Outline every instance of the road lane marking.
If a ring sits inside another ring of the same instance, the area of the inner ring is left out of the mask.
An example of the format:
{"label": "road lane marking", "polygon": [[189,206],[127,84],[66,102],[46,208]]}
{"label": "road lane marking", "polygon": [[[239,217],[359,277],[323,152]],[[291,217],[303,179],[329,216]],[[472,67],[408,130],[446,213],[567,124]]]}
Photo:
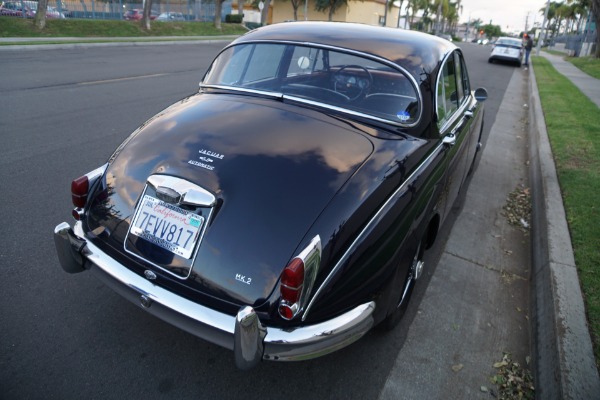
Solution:
{"label": "road lane marking", "polygon": [[168,74],[162,73],[161,74],[157,74],[145,75],[130,77],[111,79],[94,81],[82,82],[77,83],[77,85],[87,85],[100,84],[116,82],[125,81],[129,80],[142,79],[156,77],[167,75]]}

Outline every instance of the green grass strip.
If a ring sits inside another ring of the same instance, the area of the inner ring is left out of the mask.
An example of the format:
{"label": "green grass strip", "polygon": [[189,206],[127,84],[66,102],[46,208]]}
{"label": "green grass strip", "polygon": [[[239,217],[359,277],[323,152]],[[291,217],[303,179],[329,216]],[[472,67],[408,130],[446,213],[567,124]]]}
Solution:
{"label": "green grass strip", "polygon": [[222,23],[222,30],[217,30],[211,22],[162,22],[152,21],[150,30],[143,29],[139,21],[100,20],[62,19],[47,20],[45,29],[40,31],[33,24],[33,20],[14,17],[0,17],[0,37],[82,37],[110,37],[116,39],[120,37],[137,37],[141,38],[151,36],[207,36],[240,35],[249,31],[239,24]]}
{"label": "green grass strip", "polygon": [[600,366],[600,110],[572,82],[556,71],[549,61],[542,57],[533,57],[536,78],[548,133],[557,169],[558,176],[566,211],[569,228],[581,285],[584,295],[587,316],[593,343],[596,364]]}
{"label": "green grass strip", "polygon": [[570,62],[584,72],[593,77],[600,80],[600,59],[595,58],[591,57],[570,57],[565,60]]}

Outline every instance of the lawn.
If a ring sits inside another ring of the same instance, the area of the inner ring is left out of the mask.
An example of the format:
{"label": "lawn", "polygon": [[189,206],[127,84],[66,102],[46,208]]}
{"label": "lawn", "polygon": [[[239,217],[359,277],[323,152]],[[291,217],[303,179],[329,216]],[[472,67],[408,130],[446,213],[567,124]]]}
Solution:
{"label": "lawn", "polygon": [[[600,164],[600,110],[574,84],[562,75],[543,57],[533,57],[538,88],[564,202],[576,263],[583,292],[587,316],[593,343],[596,364],[600,365],[600,225]],[[582,60],[588,70],[600,71],[600,60]],[[568,57],[568,61],[578,64],[580,60]]]}
{"label": "lawn", "polygon": [[246,33],[247,29],[239,24],[222,23],[222,30],[217,30],[211,22],[160,22],[152,21],[150,31],[143,29],[139,21],[100,20],[64,19],[47,20],[45,29],[41,31],[34,27],[33,20],[13,17],[0,17],[0,37],[49,37],[114,37],[116,41],[121,37],[137,37],[141,38],[151,36],[203,36],[240,35]]}
{"label": "lawn", "polygon": [[600,80],[600,59],[589,57],[569,57],[565,59],[570,62],[580,69],[584,72]]}

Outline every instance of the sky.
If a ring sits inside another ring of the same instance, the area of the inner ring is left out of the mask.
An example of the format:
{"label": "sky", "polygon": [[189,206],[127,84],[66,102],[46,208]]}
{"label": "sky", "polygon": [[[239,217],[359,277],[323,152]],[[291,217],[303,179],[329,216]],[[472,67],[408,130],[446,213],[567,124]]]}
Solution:
{"label": "sky", "polygon": [[523,31],[527,21],[527,29],[531,28],[534,22],[541,26],[543,19],[543,15],[539,10],[546,6],[547,0],[462,0],[461,3],[463,10],[460,16],[460,23],[467,23],[469,19],[473,20],[480,19],[484,24],[488,24],[491,20],[493,25],[499,25],[503,32]]}

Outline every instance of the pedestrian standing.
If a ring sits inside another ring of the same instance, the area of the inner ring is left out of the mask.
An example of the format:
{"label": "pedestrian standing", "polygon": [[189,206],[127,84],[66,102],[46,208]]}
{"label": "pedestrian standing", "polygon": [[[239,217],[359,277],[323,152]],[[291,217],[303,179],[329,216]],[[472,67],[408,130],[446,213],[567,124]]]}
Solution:
{"label": "pedestrian standing", "polygon": [[524,63],[525,67],[528,67],[529,58],[533,45],[533,41],[530,35],[526,34],[524,34],[525,44],[524,46],[525,50],[525,61]]}

